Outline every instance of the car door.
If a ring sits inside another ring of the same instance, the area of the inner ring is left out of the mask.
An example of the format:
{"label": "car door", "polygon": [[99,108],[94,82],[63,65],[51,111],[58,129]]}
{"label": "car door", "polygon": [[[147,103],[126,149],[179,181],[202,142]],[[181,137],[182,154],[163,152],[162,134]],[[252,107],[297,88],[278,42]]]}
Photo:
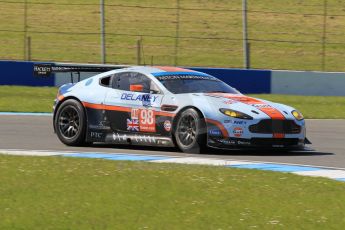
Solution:
{"label": "car door", "polygon": [[152,134],[157,134],[157,129],[156,122],[157,113],[160,109],[163,96],[160,92],[159,88],[152,82],[150,78],[143,74],[136,72],[122,72],[114,75],[111,80],[111,87],[106,94],[104,102],[106,108],[105,112],[107,118],[110,122],[111,129],[115,132],[124,132]]}

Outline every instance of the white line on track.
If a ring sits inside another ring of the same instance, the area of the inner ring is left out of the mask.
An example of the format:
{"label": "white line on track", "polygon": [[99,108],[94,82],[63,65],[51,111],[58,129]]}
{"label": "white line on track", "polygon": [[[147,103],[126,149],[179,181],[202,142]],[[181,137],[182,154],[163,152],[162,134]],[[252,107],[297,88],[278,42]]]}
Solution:
{"label": "white line on track", "polygon": [[[29,150],[7,149],[0,149],[0,153],[10,155],[33,156],[65,156],[71,154],[75,157],[85,157],[89,154],[93,158],[97,158],[110,159],[114,157],[118,159],[118,155],[122,155],[126,158],[121,158],[124,160],[131,158],[134,156],[141,157],[163,157],[163,159],[158,159],[146,160],[147,162],[162,163],[176,163],[185,164],[208,165],[218,166],[237,167],[245,169],[271,170],[272,171],[288,172],[302,176],[323,177],[340,180],[345,180],[345,170],[335,168],[331,169],[329,167],[325,167],[296,164],[286,164],[270,162],[250,161],[239,160],[221,159],[202,157],[182,157],[158,155],[130,154],[132,153],[103,153],[81,152],[76,151],[74,152],[61,151],[43,150]],[[298,166],[301,167],[291,171],[292,166]],[[108,154],[109,158],[104,156]],[[141,159],[133,159],[137,161]]]}
{"label": "white line on track", "polygon": [[[213,162],[212,165],[223,165],[223,162],[238,162],[238,166],[240,164],[277,164],[293,166],[310,167],[321,168],[327,170],[327,169],[334,170],[345,170],[345,168],[316,165],[300,164],[291,163],[287,163],[268,161],[243,160],[233,159],[225,159],[217,158],[203,157],[201,154],[200,157],[189,156],[187,153],[186,156],[169,155],[153,154],[148,154],[126,153],[120,153],[116,152],[112,153],[106,152],[98,152],[96,153],[109,154],[125,155],[144,156],[151,156],[166,157],[175,158],[176,161],[181,161],[185,160],[191,162],[188,164],[202,164],[203,161]],[[69,151],[47,150],[37,150],[15,149],[0,149],[0,153],[9,154],[7,155],[12,155],[12,153],[16,153],[16,155],[24,154],[30,156],[44,156],[48,156],[68,154],[83,153],[87,153],[91,154],[96,152]],[[178,158],[183,158],[183,160],[178,160]]]}
{"label": "white line on track", "polygon": [[[209,158],[189,157],[175,157],[173,158],[160,160],[156,160],[153,162],[162,163],[175,163],[188,164],[207,165],[222,166],[237,165],[241,165],[248,164],[249,162],[241,161],[229,160],[225,160]],[[251,165],[252,164],[258,164],[256,163],[250,162]]]}
{"label": "white line on track", "polygon": [[345,171],[343,170],[318,170],[316,171],[310,171],[296,172],[292,172],[295,174],[305,176],[325,177],[333,179],[344,178],[345,178]]}

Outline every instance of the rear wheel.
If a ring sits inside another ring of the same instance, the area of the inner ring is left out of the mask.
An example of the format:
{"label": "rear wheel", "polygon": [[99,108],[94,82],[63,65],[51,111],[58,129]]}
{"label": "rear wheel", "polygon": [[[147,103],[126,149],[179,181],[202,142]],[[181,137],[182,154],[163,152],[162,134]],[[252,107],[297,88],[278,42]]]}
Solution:
{"label": "rear wheel", "polygon": [[85,114],[84,109],[81,104],[77,100],[70,99],[63,102],[59,108],[56,114],[54,122],[55,128],[57,135],[61,142],[67,145],[74,146],[79,146],[85,144],[86,124]]}
{"label": "rear wheel", "polygon": [[205,149],[206,145],[206,126],[204,121],[202,117],[196,110],[191,108],[186,110],[182,112],[178,118],[174,134],[177,146],[179,147],[181,151],[189,153],[201,153]]}

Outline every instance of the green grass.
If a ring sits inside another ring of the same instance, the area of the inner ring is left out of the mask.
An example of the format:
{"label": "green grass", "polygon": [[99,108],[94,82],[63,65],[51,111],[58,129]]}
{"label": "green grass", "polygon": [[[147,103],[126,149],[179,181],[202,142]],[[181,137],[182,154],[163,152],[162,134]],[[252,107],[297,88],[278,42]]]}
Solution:
{"label": "green grass", "polygon": [[[11,112],[51,112],[53,101],[57,93],[57,88],[53,87],[32,87],[10,86],[0,86],[0,111]],[[249,95],[255,97],[289,105],[290,106],[294,107],[302,112],[306,118],[345,119],[345,97],[337,97],[329,96],[325,97],[321,96],[305,96],[283,95],[259,94],[257,95]]]}
{"label": "green grass", "polygon": [[[292,0],[286,1],[282,4],[282,0],[262,0],[260,1],[248,1],[248,32],[251,45],[251,64],[253,68],[309,70],[322,70],[322,42],[324,22],[324,0],[312,0],[308,1]],[[100,51],[99,0],[57,0],[51,4],[32,4],[36,3],[52,3],[50,0],[28,0],[28,34],[32,42],[32,59],[42,61],[60,61],[97,63],[101,62]],[[132,64],[136,63],[136,45],[138,39],[142,39],[143,48],[142,63],[152,63],[158,65],[175,65],[175,42],[177,18],[176,1],[144,0],[119,0],[115,1],[106,1],[106,31],[107,63]],[[242,24],[241,1],[217,0],[181,0],[178,49],[177,65],[188,66],[243,67],[242,48]],[[24,21],[23,23],[24,4],[16,0],[6,0],[13,3],[2,2],[0,10],[0,59],[23,60]],[[344,33],[345,19],[345,3],[337,0],[328,0],[326,24],[326,60],[325,71],[344,71],[345,45]],[[85,5],[74,5],[79,3]]]}
{"label": "green grass", "polygon": [[13,86],[0,86],[0,111],[11,112],[52,112],[53,102],[57,94],[57,88],[53,87],[35,87]]}
{"label": "green grass", "polygon": [[302,177],[297,175],[251,170],[232,169],[220,167],[132,162],[119,162],[91,159],[80,159],[53,157],[30,157],[0,156],[0,229],[248,229],[252,228],[261,229],[287,228],[292,229],[343,229],[345,222],[344,216],[345,202],[344,183],[321,178]]}

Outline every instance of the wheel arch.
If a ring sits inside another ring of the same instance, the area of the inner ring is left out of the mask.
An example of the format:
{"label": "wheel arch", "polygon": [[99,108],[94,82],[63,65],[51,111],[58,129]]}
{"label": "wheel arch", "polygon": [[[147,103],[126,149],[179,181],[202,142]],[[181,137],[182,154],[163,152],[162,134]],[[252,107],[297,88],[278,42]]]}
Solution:
{"label": "wheel arch", "polygon": [[[56,132],[55,127],[55,120],[56,114],[59,108],[62,104],[64,102],[71,99],[78,101],[81,105],[84,111],[85,116],[86,120],[86,124],[88,124],[88,115],[84,106],[81,100],[74,96],[66,96],[68,97],[64,97],[61,101],[59,101],[54,110],[53,117],[53,124],[54,132]],[[88,131],[88,125],[86,125],[86,134]]]}
{"label": "wheel arch", "polygon": [[[205,115],[202,110],[201,111],[198,107],[192,106],[186,106],[181,109],[180,109],[176,115],[173,120],[172,130],[171,135],[174,145],[184,152],[191,153],[202,153],[205,149],[207,147],[208,135],[208,129]],[[196,138],[196,141],[191,148],[184,149],[178,142],[177,138],[175,135],[176,133],[178,120],[180,119],[182,113],[188,109],[192,109],[196,111],[200,117],[201,125],[202,123],[201,129],[201,133],[200,130]]]}
{"label": "wheel arch", "polygon": [[198,108],[194,106],[186,106],[184,107],[178,111],[178,112],[174,118],[172,124],[172,136],[174,137],[173,133],[174,133],[176,128],[176,124],[179,118],[179,117],[182,113],[183,112],[188,109],[193,109],[197,111],[201,116],[202,119],[204,119],[205,125],[207,130],[206,118],[204,113]]}

